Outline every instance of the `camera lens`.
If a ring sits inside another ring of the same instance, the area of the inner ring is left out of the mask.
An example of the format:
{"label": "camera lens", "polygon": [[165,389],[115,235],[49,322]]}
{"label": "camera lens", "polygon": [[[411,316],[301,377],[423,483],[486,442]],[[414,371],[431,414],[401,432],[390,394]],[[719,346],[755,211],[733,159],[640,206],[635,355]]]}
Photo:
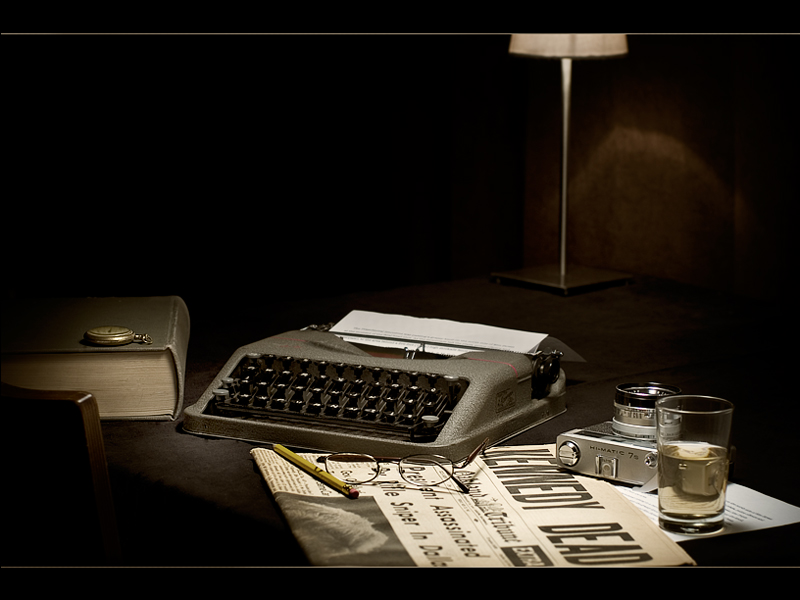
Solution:
{"label": "camera lens", "polygon": [[630,438],[652,440],[656,440],[656,426],[655,401],[662,397],[682,393],[679,387],[653,382],[644,383],[625,383],[617,386],[614,405],[615,409],[615,415],[612,421],[612,429],[616,434]]}

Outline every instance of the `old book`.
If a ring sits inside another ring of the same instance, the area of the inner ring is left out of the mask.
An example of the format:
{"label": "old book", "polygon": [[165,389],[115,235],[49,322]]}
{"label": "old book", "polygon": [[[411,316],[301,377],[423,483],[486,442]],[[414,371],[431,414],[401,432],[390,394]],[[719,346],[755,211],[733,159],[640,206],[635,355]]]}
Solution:
{"label": "old book", "polygon": [[[2,325],[2,381],[15,386],[38,389],[87,391],[96,397],[101,419],[148,419],[175,420],[179,415],[183,404],[185,369],[190,327],[189,312],[183,300],[176,296],[156,297],[33,299],[11,301],[4,305]],[[133,342],[117,346],[97,346],[84,341],[84,333],[93,328],[112,325],[127,327],[136,333],[149,334],[152,344]]]}

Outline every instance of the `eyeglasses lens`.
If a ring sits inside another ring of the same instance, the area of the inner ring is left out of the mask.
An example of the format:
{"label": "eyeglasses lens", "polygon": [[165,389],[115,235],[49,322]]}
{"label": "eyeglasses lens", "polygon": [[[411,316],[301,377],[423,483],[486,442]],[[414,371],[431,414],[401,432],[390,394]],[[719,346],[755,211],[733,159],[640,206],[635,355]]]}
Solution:
{"label": "eyeglasses lens", "polygon": [[454,467],[452,462],[446,458],[430,455],[417,455],[407,457],[402,459],[399,464],[399,470],[401,475],[405,480],[415,484],[423,486],[439,484],[447,480],[452,476]]}
{"label": "eyeglasses lens", "polygon": [[327,457],[325,464],[328,472],[346,483],[365,483],[371,481],[377,477],[379,473],[379,468],[377,463],[371,456],[356,454],[337,454]]}

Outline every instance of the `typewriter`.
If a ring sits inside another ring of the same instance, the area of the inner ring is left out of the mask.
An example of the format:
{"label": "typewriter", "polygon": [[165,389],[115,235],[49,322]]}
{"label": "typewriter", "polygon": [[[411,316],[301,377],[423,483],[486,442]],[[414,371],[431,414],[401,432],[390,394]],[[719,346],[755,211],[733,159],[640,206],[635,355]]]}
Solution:
{"label": "typewriter", "polygon": [[199,435],[287,445],[323,452],[345,451],[397,457],[418,453],[439,454],[456,461],[465,457],[487,437],[493,445],[565,412],[565,378],[558,351],[541,351],[530,354],[496,351],[475,351],[448,358],[413,358],[377,356],[329,332],[306,329],[282,333],[237,349],[196,403],[186,408],[183,430]]}

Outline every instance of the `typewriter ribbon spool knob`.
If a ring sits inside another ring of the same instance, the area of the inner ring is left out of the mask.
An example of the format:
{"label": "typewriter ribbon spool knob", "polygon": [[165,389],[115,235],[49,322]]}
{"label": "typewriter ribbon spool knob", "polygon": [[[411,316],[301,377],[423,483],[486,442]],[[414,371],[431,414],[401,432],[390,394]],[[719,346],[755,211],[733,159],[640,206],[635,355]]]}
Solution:
{"label": "typewriter ribbon spool knob", "polygon": [[531,390],[531,398],[540,398],[547,395],[547,388],[558,380],[560,373],[560,360],[563,355],[562,351],[554,350],[549,352],[539,351],[529,355],[532,363]]}

